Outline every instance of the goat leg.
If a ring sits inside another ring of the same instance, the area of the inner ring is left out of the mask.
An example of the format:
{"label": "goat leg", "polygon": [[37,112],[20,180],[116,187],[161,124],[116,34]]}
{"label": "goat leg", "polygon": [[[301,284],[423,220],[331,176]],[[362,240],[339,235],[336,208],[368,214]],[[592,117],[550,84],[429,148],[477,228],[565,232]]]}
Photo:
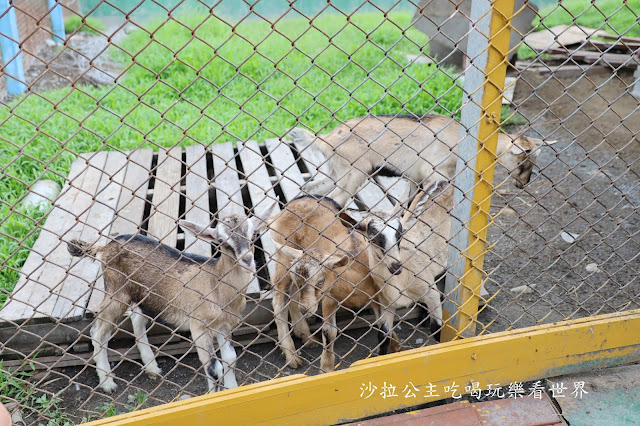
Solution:
{"label": "goat leg", "polygon": [[210,330],[199,320],[191,318],[190,321],[190,330],[198,355],[199,359],[203,366],[207,376],[208,392],[215,392],[219,390],[219,381],[223,372],[221,366],[219,367],[214,364],[220,362],[212,358],[214,351],[213,341]]}
{"label": "goat leg", "polygon": [[231,337],[231,331],[223,330],[217,333],[217,338],[222,360],[223,379],[224,387],[227,389],[238,387],[237,381],[234,369],[237,358],[236,352],[229,338]]}
{"label": "goat leg", "polygon": [[291,337],[288,323],[289,309],[290,303],[286,303],[285,299],[286,297],[282,292],[276,289],[273,296],[272,303],[274,310],[274,317],[278,334],[278,343],[286,359],[285,367],[286,366],[296,369],[302,365],[302,359],[297,355],[294,342]]}
{"label": "goat leg", "polygon": [[321,367],[322,371],[327,372],[333,371],[335,367],[335,361],[334,344],[337,337],[336,310],[337,312],[338,303],[333,299],[329,297],[325,297],[322,301],[323,323],[322,327],[323,349],[321,357]]}
{"label": "goat leg", "polygon": [[98,317],[95,323],[91,328],[90,333],[94,349],[94,360],[96,364],[96,368],[99,381],[98,387],[109,393],[113,392],[118,388],[113,378],[107,352],[108,343],[112,336],[114,325],[111,321]]}
{"label": "goat leg", "polygon": [[162,371],[158,365],[148,340],[146,329],[147,321],[140,308],[136,306],[131,312],[130,317],[132,324],[132,326],[136,340],[136,344],[139,350],[145,371],[153,377],[160,376],[162,375]]}
{"label": "goat leg", "polygon": [[306,320],[302,315],[300,311],[300,307],[298,303],[293,302],[289,304],[289,312],[291,317],[291,321],[293,328],[294,335],[300,338],[306,344],[320,344],[319,339],[313,335],[312,335],[308,324]]}

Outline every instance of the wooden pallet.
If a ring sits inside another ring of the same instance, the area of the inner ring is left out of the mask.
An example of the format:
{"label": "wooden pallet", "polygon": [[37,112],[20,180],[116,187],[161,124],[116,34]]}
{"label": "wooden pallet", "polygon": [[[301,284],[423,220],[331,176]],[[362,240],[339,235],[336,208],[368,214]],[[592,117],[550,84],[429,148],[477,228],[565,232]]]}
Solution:
{"label": "wooden pallet", "polygon": [[[85,258],[80,260],[72,258],[67,251],[66,242],[74,238],[101,244],[118,235],[142,232],[178,249],[210,256],[212,246],[189,235],[182,234],[176,225],[179,218],[201,223],[208,223],[219,215],[262,211],[276,199],[287,202],[301,194],[300,186],[321,169],[325,159],[307,150],[300,149],[273,138],[260,145],[254,141],[238,144],[226,143],[213,145],[209,151],[199,145],[161,149],[157,152],[142,150],[122,153],[113,151],[84,154],[73,163],[67,183],[55,203],[21,272],[21,278],[0,313],[0,323],[9,324],[44,322],[67,323],[92,317],[104,296],[102,276],[98,262]],[[257,244],[256,259],[259,275],[250,285],[248,294],[253,303],[248,304],[248,312],[256,311],[255,305],[270,299],[269,282],[274,266],[270,259],[275,247],[266,233]],[[393,204],[378,184],[372,181],[361,190],[358,198],[360,207],[390,209]],[[381,182],[393,199],[399,197],[403,189],[397,181],[387,180]],[[258,323],[265,319],[255,318]]]}

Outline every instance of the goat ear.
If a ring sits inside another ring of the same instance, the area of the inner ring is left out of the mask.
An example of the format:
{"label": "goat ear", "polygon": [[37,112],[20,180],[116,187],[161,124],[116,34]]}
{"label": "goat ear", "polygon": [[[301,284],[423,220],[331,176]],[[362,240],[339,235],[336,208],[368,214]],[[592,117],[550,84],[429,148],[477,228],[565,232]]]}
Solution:
{"label": "goat ear", "polygon": [[529,137],[528,138],[529,140],[533,142],[534,142],[537,147],[544,146],[549,146],[554,144],[558,142],[558,140],[545,140],[537,138]]}
{"label": "goat ear", "polygon": [[352,227],[357,230],[366,231],[366,223],[364,223],[364,215],[360,212],[350,210],[346,212],[341,212],[338,217],[342,221],[345,226]]}
{"label": "goat ear", "polygon": [[347,265],[349,261],[349,257],[346,255],[341,256],[333,255],[328,255],[323,261],[324,266],[328,267],[329,268],[336,268],[343,267]]}
{"label": "goat ear", "polygon": [[253,223],[256,234],[262,231],[266,228],[268,224],[268,220],[272,215],[278,204],[278,201],[276,200],[267,208],[257,215],[251,218]]}
{"label": "goat ear", "polygon": [[391,212],[391,216],[395,216],[399,215],[402,210],[404,202],[408,201],[410,197],[411,187],[410,185],[406,185],[405,189],[400,197],[396,202]]}
{"label": "goat ear", "polygon": [[303,251],[297,249],[286,245],[283,245],[275,241],[273,241],[274,246],[277,252],[278,251],[279,251],[289,258],[291,259],[295,259],[300,257],[303,255]]}
{"label": "goat ear", "polygon": [[187,232],[191,233],[197,237],[207,241],[212,241],[217,242],[219,241],[217,229],[201,225],[185,220],[180,220],[178,223],[181,228]]}
{"label": "goat ear", "polygon": [[418,196],[411,207],[412,214],[415,218],[420,215],[425,211],[427,204],[435,198],[448,187],[449,182],[443,180],[437,182],[433,184],[422,193],[418,195]]}

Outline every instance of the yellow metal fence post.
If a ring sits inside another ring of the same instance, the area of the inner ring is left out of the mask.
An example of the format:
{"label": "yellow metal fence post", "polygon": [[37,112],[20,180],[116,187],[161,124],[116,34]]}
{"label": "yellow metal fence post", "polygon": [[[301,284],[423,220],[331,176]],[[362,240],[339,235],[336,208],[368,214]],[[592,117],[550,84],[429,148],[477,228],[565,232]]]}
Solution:
{"label": "yellow metal fence post", "polygon": [[472,337],[475,333],[479,296],[483,275],[483,265],[486,243],[496,151],[509,44],[511,19],[515,0],[474,0],[471,9],[472,30],[469,36],[467,70],[465,74],[465,96],[462,113],[463,133],[458,152],[458,161],[455,187],[454,204],[448,272],[445,289],[446,297],[443,309],[445,325],[442,331],[442,340],[447,341],[462,337]]}

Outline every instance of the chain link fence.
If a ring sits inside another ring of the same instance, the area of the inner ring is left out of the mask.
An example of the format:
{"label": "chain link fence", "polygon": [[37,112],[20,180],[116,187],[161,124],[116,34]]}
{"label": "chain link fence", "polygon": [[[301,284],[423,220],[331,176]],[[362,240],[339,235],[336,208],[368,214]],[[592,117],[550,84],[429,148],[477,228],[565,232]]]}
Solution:
{"label": "chain link fence", "polygon": [[[470,2],[396,1],[125,1],[79,0],[66,2],[3,2],[0,23],[14,19],[17,33],[2,23],[4,75],[27,88],[20,94],[5,94],[0,109],[0,304],[0,394],[17,421],[27,424],[71,424],[202,394],[211,388],[248,384],[296,373],[317,374],[384,352],[439,344],[443,307],[453,291],[445,283],[447,266],[459,261],[449,255],[458,145],[467,131],[459,122],[462,109],[470,103],[465,76],[479,58],[467,56]],[[639,101],[631,94],[638,79],[640,4],[633,2],[515,2],[504,103],[497,154],[478,314],[473,319],[476,335],[639,308]],[[57,39],[49,17],[61,7],[67,33],[63,43]],[[23,74],[13,66],[23,60]]]}

